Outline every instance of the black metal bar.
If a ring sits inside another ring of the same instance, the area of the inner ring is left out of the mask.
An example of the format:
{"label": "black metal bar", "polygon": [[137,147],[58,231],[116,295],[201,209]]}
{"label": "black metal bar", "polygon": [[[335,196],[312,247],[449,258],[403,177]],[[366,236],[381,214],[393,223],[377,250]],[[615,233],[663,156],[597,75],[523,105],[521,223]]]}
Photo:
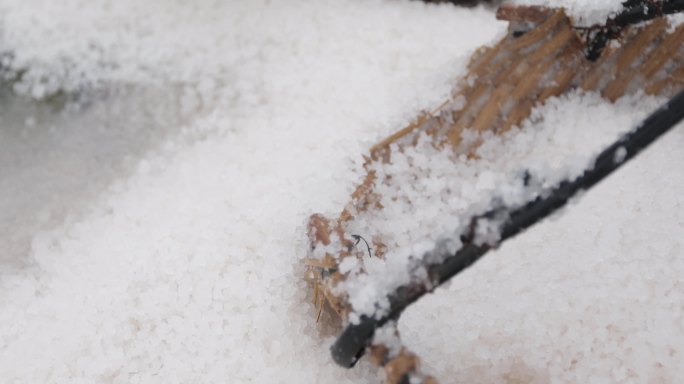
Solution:
{"label": "black metal bar", "polygon": [[598,27],[598,31],[588,44],[587,49],[587,59],[594,61],[599,58],[608,41],[619,37],[622,29],[626,26],[643,22],[659,17],[680,12],[684,12],[684,0],[666,0],[664,1],[634,0],[623,2],[624,10],[615,16],[608,19],[604,26]]}
{"label": "black metal bar", "polygon": [[616,25],[623,27],[652,19],[660,16],[672,14],[684,11],[684,1],[680,0],[674,0],[654,1],[643,0],[639,1],[625,2],[625,10],[617,15],[614,19]]}
{"label": "black metal bar", "polygon": [[[568,200],[581,190],[589,189],[631,159],[684,118],[684,91],[682,91],[654,112],[635,129],[622,137],[603,151],[597,158],[593,168],[585,171],[580,177],[560,183],[548,196],[539,198],[521,207],[516,208],[502,207],[473,218],[472,222],[475,226],[481,220],[487,220],[494,216],[504,215],[508,217],[501,230],[501,242],[518,234],[538,222],[566,204]],[[473,234],[469,231],[461,236],[464,246],[453,255],[446,257],[442,263],[427,266],[432,284],[416,283],[400,287],[389,297],[390,309],[388,314],[380,318],[362,316],[359,323],[347,325],[331,348],[332,357],[338,365],[351,368],[361,356],[370,342],[376,329],[390,320],[398,318],[404,309],[440,284],[448,280],[474,263],[489,250],[491,246],[475,244]]]}

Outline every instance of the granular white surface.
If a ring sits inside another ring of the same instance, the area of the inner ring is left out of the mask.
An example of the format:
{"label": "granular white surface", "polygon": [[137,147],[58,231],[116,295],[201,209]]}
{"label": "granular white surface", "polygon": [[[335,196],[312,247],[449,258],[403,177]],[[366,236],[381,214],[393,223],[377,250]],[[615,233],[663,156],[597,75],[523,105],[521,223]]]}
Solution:
{"label": "granular white surface", "polygon": [[549,7],[560,7],[565,9],[567,14],[571,17],[576,25],[584,25],[588,26],[598,24],[604,24],[609,16],[613,16],[621,10],[623,1],[617,0],[510,0],[508,3],[523,5],[529,5]]}
{"label": "granular white surface", "polygon": [[80,112],[56,113],[49,108],[3,100],[0,115],[2,152],[0,302],[0,383],[353,383],[378,381],[375,371],[364,364],[349,372],[335,366],[328,355],[329,340],[319,335],[300,263],[306,246],[303,225],[311,212],[337,212],[344,204],[360,174],[361,156],[374,141],[407,123],[421,109],[434,107],[446,96],[472,50],[500,33],[505,26],[495,21],[490,10],[468,10],[401,1],[289,1],[199,2],[69,1],[0,1],[2,51],[11,51],[17,69],[27,69],[17,89],[39,98],[57,89],[84,90],[85,104]]}
{"label": "granular white surface", "polygon": [[[11,65],[23,75],[15,90],[40,99],[61,89],[83,93],[85,100],[82,110],[64,113],[2,97],[0,108],[0,245],[0,383],[378,383],[375,370],[363,362],[350,372],[334,366],[327,351],[331,339],[319,335],[299,262],[306,247],[303,225],[310,212],[339,213],[360,176],[361,156],[375,140],[406,124],[419,110],[437,105],[447,94],[473,48],[501,34],[506,25],[494,21],[492,11],[398,1],[215,1],[177,2],[0,0],[1,51],[12,53]],[[493,253],[441,291],[412,307],[399,324],[404,339],[445,382],[610,381],[681,382],[682,308],[682,247],[677,237],[684,225],[681,210],[681,127],[557,219],[530,231]]]}

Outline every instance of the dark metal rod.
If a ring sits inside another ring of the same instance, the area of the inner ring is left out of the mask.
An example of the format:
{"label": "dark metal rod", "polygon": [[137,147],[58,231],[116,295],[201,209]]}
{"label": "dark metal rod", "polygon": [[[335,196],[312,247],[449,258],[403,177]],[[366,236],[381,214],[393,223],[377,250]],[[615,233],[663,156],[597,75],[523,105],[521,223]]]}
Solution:
{"label": "dark metal rod", "polygon": [[666,15],[682,12],[684,12],[684,0],[666,0],[662,1],[644,0],[630,0],[623,3],[624,10],[615,16],[608,19],[605,25],[598,28],[599,30],[589,43],[587,49],[587,58],[593,62],[598,59],[609,40],[619,37],[621,30],[625,27]]}

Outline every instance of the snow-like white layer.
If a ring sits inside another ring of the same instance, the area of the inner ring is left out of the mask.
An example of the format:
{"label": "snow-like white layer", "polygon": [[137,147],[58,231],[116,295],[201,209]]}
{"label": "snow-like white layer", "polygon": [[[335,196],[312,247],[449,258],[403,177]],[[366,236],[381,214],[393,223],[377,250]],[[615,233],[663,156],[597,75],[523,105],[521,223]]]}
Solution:
{"label": "snow-like white layer", "polygon": [[[588,192],[578,201],[553,218],[512,239],[452,280],[449,285],[422,299],[403,314],[399,326],[403,342],[421,356],[426,369],[446,382],[529,383],[563,382],[570,383],[589,382],[675,383],[684,381],[682,364],[684,339],[684,246],[681,235],[684,230],[684,198],[680,192],[684,186],[683,161],[684,126],[680,125],[633,161]],[[607,128],[611,123],[597,118],[597,129]],[[584,132],[587,141],[594,139],[591,133]]]}
{"label": "snow-like white layer", "polygon": [[[33,383],[246,383],[345,383],[378,382],[375,371],[362,363],[350,372],[333,367],[326,348],[330,340],[319,338],[298,263],[305,246],[302,224],[311,212],[339,213],[360,174],[352,169],[369,144],[406,123],[421,108],[433,107],[450,90],[448,80],[462,70],[462,56],[500,31],[489,12],[398,1],[197,1],[192,4],[157,0],[143,2],[0,0],[1,49],[13,52],[16,67],[30,70],[19,87],[38,97],[57,89],[81,89],[90,85],[136,84],[117,95],[92,100],[88,110],[71,115],[0,110],[1,203],[0,312],[0,382]],[[508,371],[509,382],[536,376],[541,381],[619,381],[621,373],[637,372],[641,381],[681,382],[681,247],[676,235],[682,231],[679,196],[682,134],[677,131],[632,166],[628,183],[606,182],[559,220],[530,231],[457,278],[450,288],[410,308],[399,325],[405,339],[447,383],[457,375],[474,382],[497,381]],[[4,257],[27,259],[22,269],[7,268]],[[10,247],[18,233],[19,243],[31,241],[31,247]],[[591,111],[612,110],[601,102]],[[586,141],[599,140],[595,130]]]}
{"label": "snow-like white layer", "polygon": [[[424,269],[414,270],[412,262],[432,250],[437,242],[450,248],[442,254],[452,254],[460,245],[458,238],[473,216],[483,214],[494,208],[493,201],[508,207],[520,206],[564,180],[575,178],[592,165],[596,155],[625,132],[633,128],[658,105],[654,100],[640,96],[624,98],[614,106],[594,94],[573,93],[564,97],[548,100],[544,106],[536,109],[520,129],[514,129],[501,136],[486,135],[482,137],[466,132],[464,141],[483,140],[483,144],[476,150],[476,157],[471,159],[448,148],[441,150],[435,149],[428,139],[413,147],[392,151],[390,164],[377,163],[373,167],[379,181],[391,176],[390,183],[377,182],[374,191],[382,196],[382,210],[372,209],[359,213],[346,230],[379,240],[389,248],[386,259],[363,258],[338,290],[348,292],[354,311],[352,322],[361,314],[381,314],[389,308],[385,297],[398,287],[425,275]],[[522,185],[525,173],[530,177],[529,186]]]}
{"label": "snow-like white layer", "polygon": [[[72,0],[56,2],[48,0],[1,0],[0,5],[1,24],[0,49],[4,66],[21,72],[22,80],[14,87],[39,98],[60,89],[75,90],[112,81],[143,83],[174,83],[192,86],[204,97],[213,97],[218,91],[234,98],[246,93],[254,93],[269,84],[251,81],[266,69],[261,63],[271,62],[273,53],[279,50],[276,44],[282,36],[298,36],[288,48],[293,54],[309,52],[313,47],[322,46],[324,51],[330,53],[354,49],[353,41],[319,33],[324,23],[337,34],[346,34],[348,39],[374,38],[368,33],[377,28],[356,23],[344,24],[344,18],[331,21],[328,16],[337,11],[356,15],[361,21],[374,18],[366,9],[385,9],[383,19],[373,19],[395,40],[390,40],[384,35],[378,35],[369,44],[403,46],[407,53],[421,54],[420,48],[405,40],[414,28],[390,22],[405,17],[406,7],[389,6],[378,0],[364,7],[346,3],[325,2],[313,12],[307,2],[235,1],[221,1],[203,0],[190,2],[144,1],[127,0],[112,2]],[[434,17],[432,22],[449,24],[448,11]],[[458,35],[479,40],[470,30],[462,29]],[[311,68],[311,82],[315,82],[318,68]],[[252,62],[254,66],[246,69],[244,62]],[[432,15],[439,13],[438,7],[432,7]],[[446,44],[445,40],[429,44]],[[264,12],[252,12],[258,7]],[[414,10],[422,6],[412,5]],[[245,33],[248,26],[251,35]]]}
{"label": "snow-like white layer", "polygon": [[572,17],[576,25],[586,25],[603,24],[611,14],[622,10],[622,0],[511,0],[506,3],[525,5],[534,5],[558,8],[565,8],[569,16]]}
{"label": "snow-like white layer", "polygon": [[670,26],[669,31],[672,32],[676,28],[683,24],[684,24],[684,12],[680,12],[680,13],[673,14],[668,16],[667,17],[670,23]]}
{"label": "snow-like white layer", "polygon": [[[179,132],[181,118],[174,94],[157,89],[137,88],[93,96],[90,106],[77,113],[56,113],[54,103],[39,103],[18,99],[7,92],[0,91],[0,189],[0,241],[2,248],[0,264],[19,265],[29,262],[27,255],[33,235],[37,230],[77,219],[85,202],[97,197],[111,181],[126,175],[134,167],[141,156],[163,137]],[[121,120],[121,115],[126,115],[125,122]]]}
{"label": "snow-like white layer", "polygon": [[[61,2],[0,0],[3,49],[11,50],[20,66],[42,75],[58,88],[79,89],[91,83],[121,89],[119,95],[92,99],[81,113],[40,115],[0,109],[2,129],[19,133],[2,136],[2,148],[18,148],[2,161],[19,161],[3,165],[2,201],[19,202],[20,208],[0,213],[5,234],[13,241],[12,220],[19,218],[21,237],[32,242],[28,253],[16,246],[9,257],[27,259],[21,269],[0,267],[0,383],[342,383],[378,382],[374,370],[363,364],[351,371],[335,368],[328,354],[329,339],[319,336],[300,261],[306,247],[303,225],[311,212],[339,212],[360,175],[358,164],[372,142],[407,123],[420,109],[433,107],[446,96],[472,49],[499,34],[506,24],[495,22],[492,12],[401,1],[261,1],[199,2],[69,1]],[[42,221],[21,221],[35,214],[63,224],[46,231]],[[28,76],[25,85],[37,97],[48,90]],[[180,115],[157,120],[154,112],[167,108]],[[152,83],[158,84],[148,96],[138,94]]]}

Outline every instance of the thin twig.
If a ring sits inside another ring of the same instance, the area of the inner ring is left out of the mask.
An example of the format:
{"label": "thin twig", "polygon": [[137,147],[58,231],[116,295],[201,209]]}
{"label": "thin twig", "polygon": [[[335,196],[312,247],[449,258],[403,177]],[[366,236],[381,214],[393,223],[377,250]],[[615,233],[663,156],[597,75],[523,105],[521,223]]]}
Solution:
{"label": "thin twig", "polygon": [[369,244],[362,236],[358,235],[352,234],[352,238],[356,240],[355,245],[354,243],[355,247],[361,241],[359,240],[363,240],[366,245],[368,250],[369,256],[370,257],[372,258],[372,249],[369,245]]}

